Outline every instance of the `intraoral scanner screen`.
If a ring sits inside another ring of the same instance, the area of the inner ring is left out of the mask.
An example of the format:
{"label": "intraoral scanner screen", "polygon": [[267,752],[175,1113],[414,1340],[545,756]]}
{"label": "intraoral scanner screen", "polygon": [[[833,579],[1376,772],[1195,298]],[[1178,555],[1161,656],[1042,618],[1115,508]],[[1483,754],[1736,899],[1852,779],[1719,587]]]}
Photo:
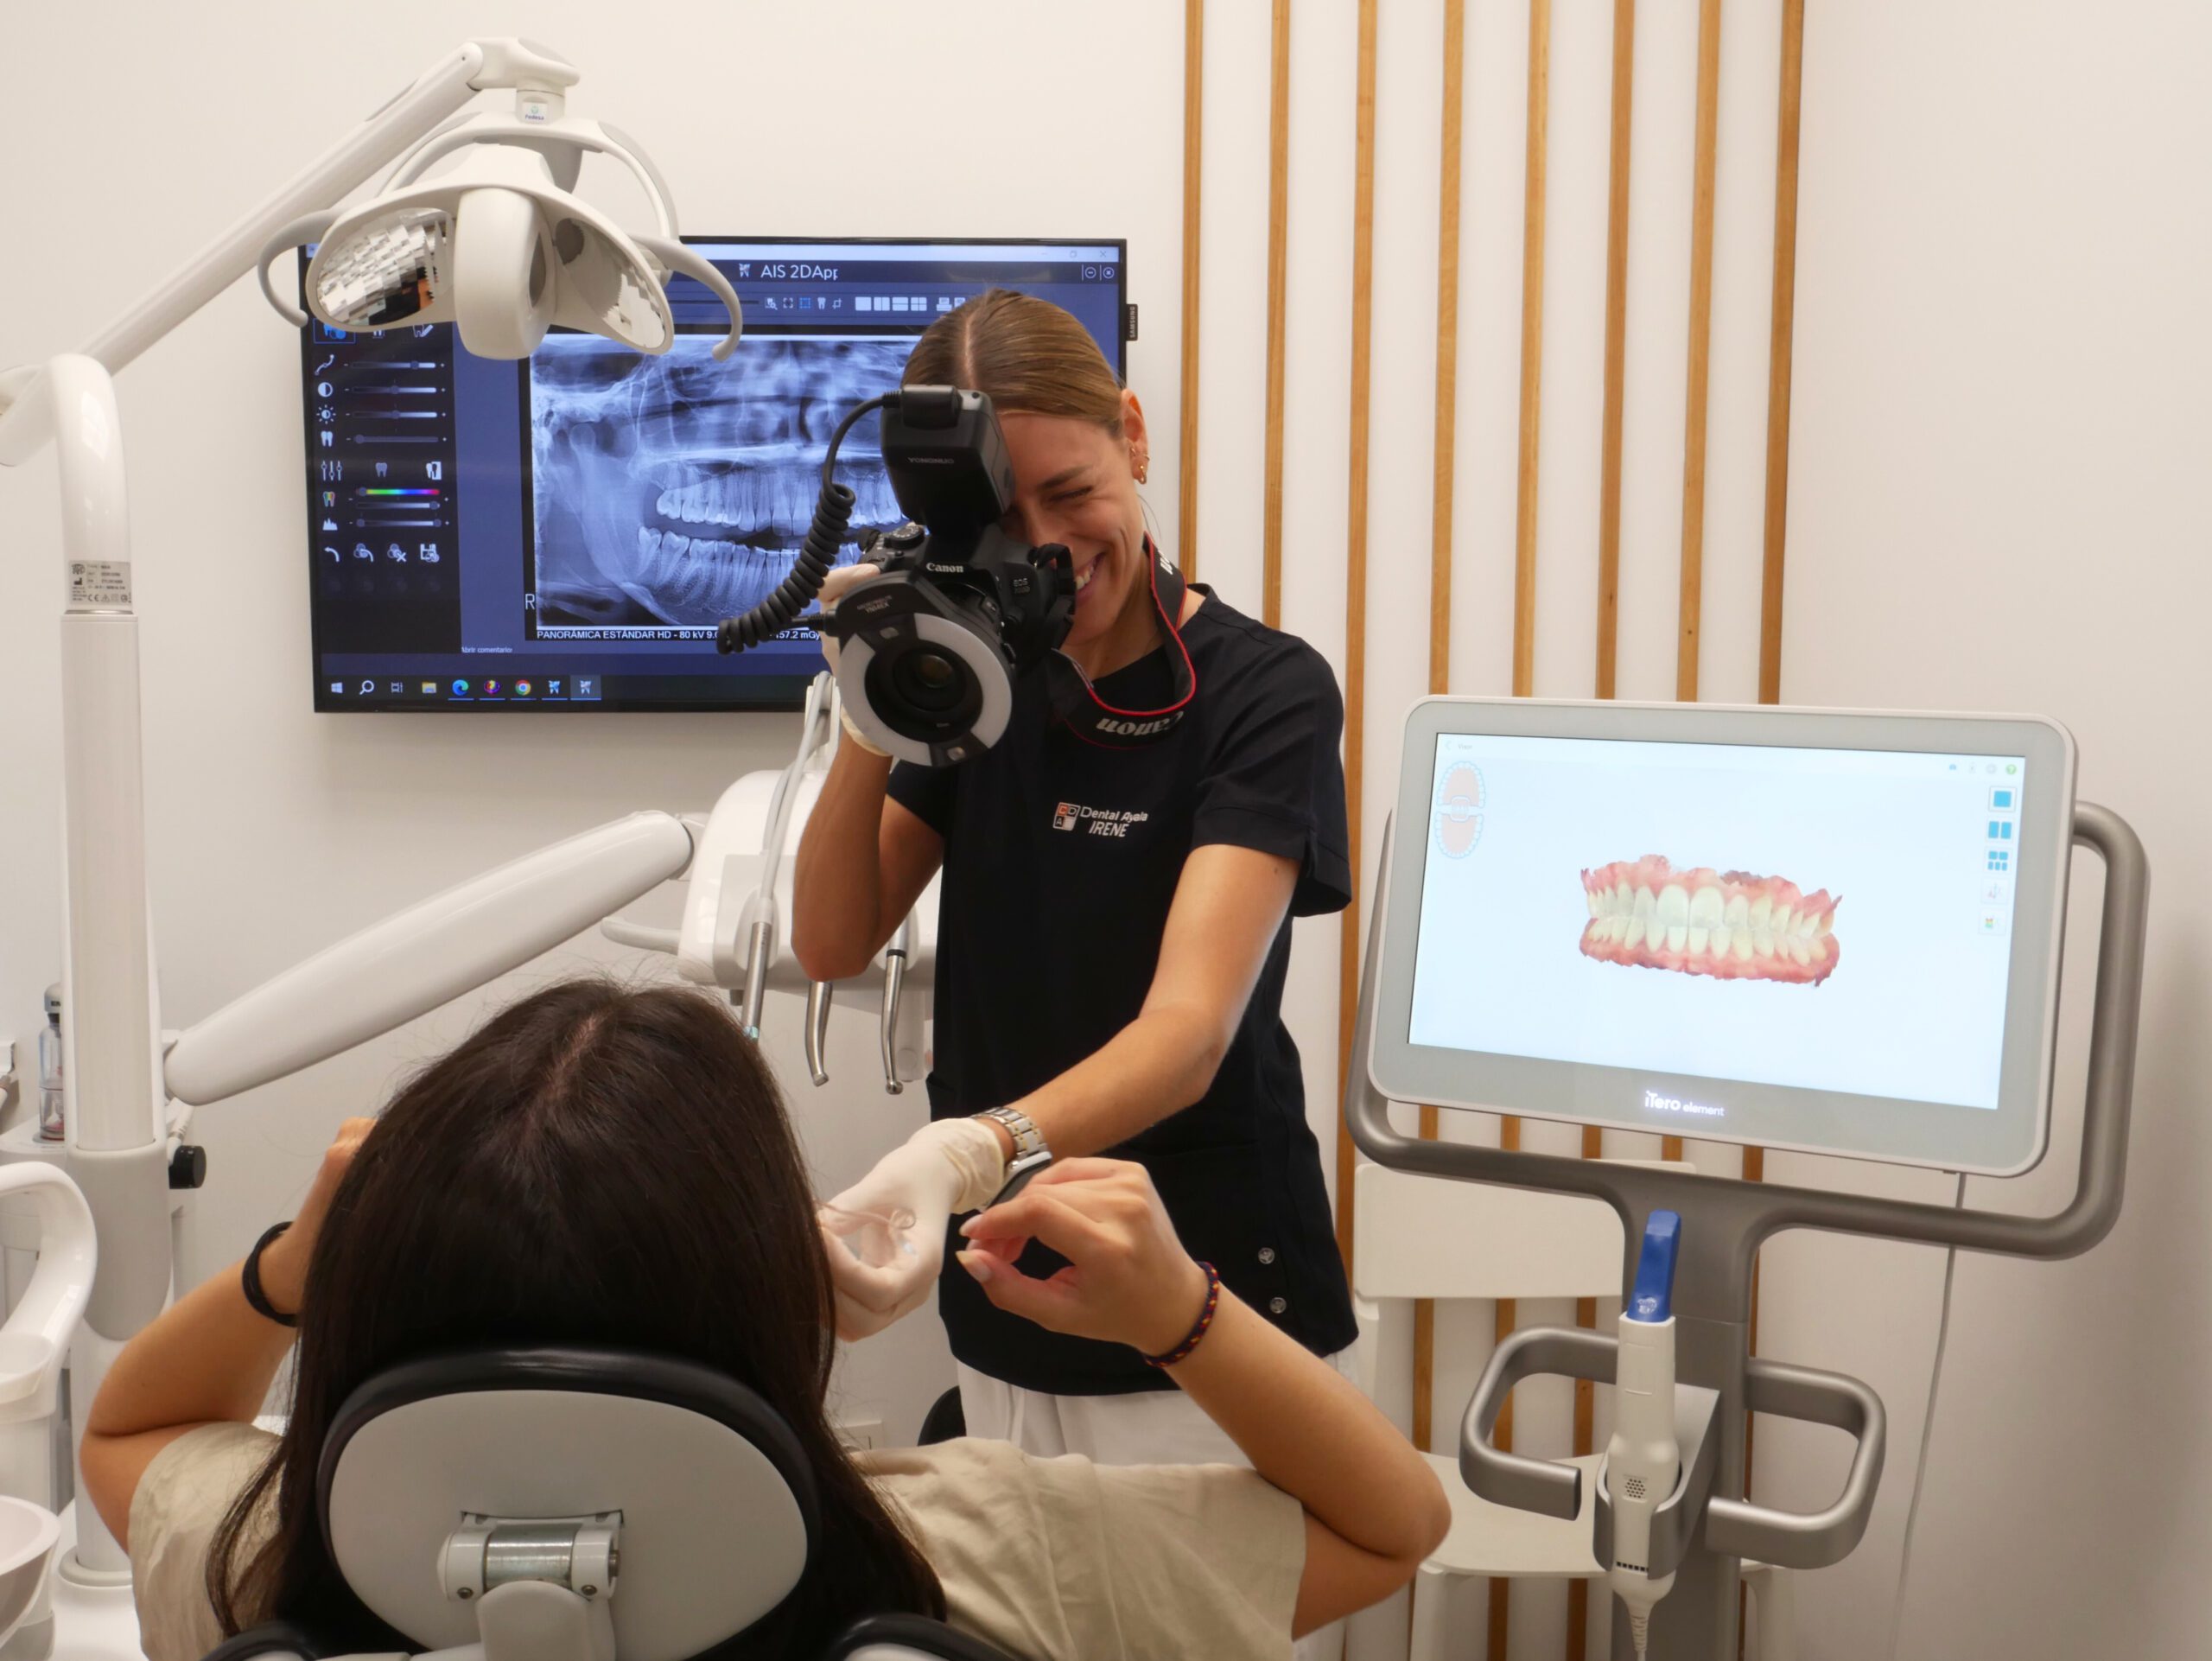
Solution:
{"label": "intraoral scanner screen", "polygon": [[[744,338],[726,363],[709,355],[728,326],[721,303],[686,277],[668,290],[680,334],[667,354],[646,357],[590,334],[555,332],[522,364],[474,358],[448,324],[349,334],[316,322],[302,332],[316,708],[328,710],[797,708],[823,659],[811,628],[798,627],[741,655],[717,654],[715,626],[766,597],[787,574],[813,515],[828,438],[851,406],[897,385],[915,340],[931,321],[992,285],[1018,289],[1060,304],[1085,325],[1117,374],[1124,372],[1126,270],[1121,242],[749,241],[691,237],[685,239],[728,276],[744,305]],[[856,558],[858,532],[899,524],[871,415],[845,437],[837,474],[858,496],[841,562]]]}
{"label": "intraoral scanner screen", "polygon": [[[1658,710],[1662,725],[1606,736],[1502,729],[1465,704],[1440,705],[1406,756],[1414,811],[1402,810],[1391,887],[1410,888],[1409,940],[1389,949],[1405,981],[1388,1050],[1424,1062],[1428,1098],[1662,1131],[1982,1169],[2012,1168],[2039,1150],[2071,778],[2063,734],[2037,722],[1952,722],[1938,735],[1896,717],[1860,717],[1861,743],[1789,741],[1850,736],[1779,712],[1734,714],[1739,741]],[[1897,748],[1941,736],[1949,748]]]}

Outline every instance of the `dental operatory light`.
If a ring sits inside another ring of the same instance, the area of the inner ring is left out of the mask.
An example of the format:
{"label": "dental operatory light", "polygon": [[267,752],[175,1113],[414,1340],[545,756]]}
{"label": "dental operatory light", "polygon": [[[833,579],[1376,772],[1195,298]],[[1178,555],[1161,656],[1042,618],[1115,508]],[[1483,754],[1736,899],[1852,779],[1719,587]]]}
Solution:
{"label": "dental operatory light", "polygon": [[[677,336],[665,286],[673,274],[693,277],[727,307],[732,326],[712,354],[727,360],[742,332],[739,300],[715,267],[679,241],[668,188],[647,156],[619,130],[565,114],[565,90],[579,79],[575,69],[544,48],[518,41],[479,85],[514,88],[513,113],[486,111],[442,127],[401,158],[381,192],[364,204],[309,214],[289,223],[264,245],[257,266],[270,303],[299,328],[308,320],[278,296],[269,277],[270,262],[303,243],[316,244],[304,281],[307,306],[326,326],[351,332],[453,321],[467,351],[490,360],[528,357],[552,326],[592,333],[647,353],[666,353]],[[573,194],[585,154],[601,155],[629,169],[655,213],[655,231],[629,232]]]}

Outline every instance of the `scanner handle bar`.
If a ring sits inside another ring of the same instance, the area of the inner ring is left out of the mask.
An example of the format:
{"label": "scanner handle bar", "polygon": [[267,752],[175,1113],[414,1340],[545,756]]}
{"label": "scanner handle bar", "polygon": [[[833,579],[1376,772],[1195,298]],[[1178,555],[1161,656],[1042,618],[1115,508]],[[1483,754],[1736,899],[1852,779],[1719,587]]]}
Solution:
{"label": "scanner handle bar", "polygon": [[[1753,1358],[1747,1365],[1745,1404],[1751,1411],[1841,1428],[1855,1438],[1853,1454],[1839,1499],[1818,1512],[1794,1513],[1710,1493],[1716,1467],[1717,1395],[1695,1385],[1677,1385],[1683,1476],[1651,1543],[1654,1564],[1674,1568],[1701,1525],[1705,1548],[1717,1555],[1804,1570],[1832,1565],[1856,1549],[1870,1520],[1886,1452],[1886,1413],[1878,1395],[1862,1381],[1843,1375]],[[1514,1385],[1541,1374],[1611,1384],[1617,1378],[1618,1344],[1611,1335],[1578,1329],[1536,1327],[1516,1332],[1498,1346],[1478,1382],[1463,1422],[1459,1467],[1471,1491],[1486,1500],[1562,1521],[1572,1521],[1582,1511],[1582,1472],[1579,1467],[1502,1451],[1491,1440]],[[1603,1555],[1610,1537],[1609,1499],[1600,1480],[1594,1540]]]}
{"label": "scanner handle bar", "polygon": [[1715,1495],[1706,1510],[1705,1545],[1714,1553],[1791,1569],[1809,1569],[1834,1565],[1857,1547],[1868,1525],[1885,1454],[1886,1415],[1880,1399],[1870,1386],[1852,1377],[1753,1358],[1746,1368],[1745,1407],[1751,1412],[1825,1424],[1844,1429],[1856,1439],[1840,1496],[1827,1508],[1812,1513],[1788,1512]]}
{"label": "scanner handle bar", "polygon": [[1517,1331],[1497,1346],[1471,1399],[1463,1425],[1460,1470],[1471,1492],[1488,1500],[1563,1521],[1572,1521],[1581,1513],[1581,1471],[1576,1467],[1510,1453],[1497,1448],[1491,1439],[1498,1417],[1516,1384],[1528,1378],[1550,1373],[1610,1385],[1617,1377],[1618,1342],[1610,1336],[1580,1329],[1533,1327]]}

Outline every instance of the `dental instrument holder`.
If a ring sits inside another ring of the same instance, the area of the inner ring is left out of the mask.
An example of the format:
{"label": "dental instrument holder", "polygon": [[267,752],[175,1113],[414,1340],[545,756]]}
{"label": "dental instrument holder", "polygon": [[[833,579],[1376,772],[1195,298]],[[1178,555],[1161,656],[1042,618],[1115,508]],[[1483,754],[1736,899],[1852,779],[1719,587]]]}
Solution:
{"label": "dental instrument holder", "polygon": [[[1878,1397],[1859,1380],[1749,1356],[1753,1273],[1758,1247],[1779,1231],[1807,1228],[2051,1260],[2086,1252],[2108,1232],[2121,1207],[2142,977],[2148,874],[2141,842],[2118,815],[2090,803],[2075,804],[2073,841],[2098,853],[2106,868],[2077,1182],[2071,1201],[2054,1216],[2031,1217],[1795,1187],[1405,1136],[1368,1076],[1384,908],[1376,906],[1364,956],[1344,1111],[1354,1142],[1368,1157],[1393,1168],[1452,1179],[1592,1196],[1612,1206],[1624,1225],[1624,1295],[1635,1277],[1645,1220],[1656,1209],[1677,1210],[1687,1219],[1674,1294],[1677,1362],[1676,1420],[1683,1467],[1675,1491],[1654,1518],[1651,1572],[1677,1574],[1673,1591],[1651,1614],[1650,1661],[1734,1661],[1742,1560],[1806,1570],[1840,1562],[1864,1536],[1880,1475],[1886,1422]],[[1611,1384],[1618,1350],[1612,1337],[1580,1329],[1528,1328],[1500,1344],[1473,1393],[1462,1429],[1460,1472],[1479,1497],[1567,1521],[1579,1514],[1580,1473],[1571,1466],[1501,1451],[1489,1439],[1514,1384],[1541,1372]],[[1801,1515],[1750,1504],[1745,1495],[1746,1415],[1751,1412],[1829,1424],[1853,1435],[1857,1444],[1840,1496],[1823,1511]],[[1611,1519],[1603,1468],[1599,1471],[1593,1562],[1610,1560]],[[1634,1656],[1624,1612],[1615,1607],[1612,1654],[1620,1661]],[[1388,893],[1391,833],[1387,824],[1376,894]]]}

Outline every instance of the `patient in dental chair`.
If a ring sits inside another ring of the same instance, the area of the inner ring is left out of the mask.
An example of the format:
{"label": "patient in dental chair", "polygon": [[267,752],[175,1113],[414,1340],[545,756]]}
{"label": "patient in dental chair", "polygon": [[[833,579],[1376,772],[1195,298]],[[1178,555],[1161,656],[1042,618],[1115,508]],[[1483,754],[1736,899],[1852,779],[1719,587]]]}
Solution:
{"label": "patient in dental chair", "polygon": [[[575,981],[516,1003],[401,1088],[380,1119],[347,1122],[293,1225],[259,1253],[257,1309],[235,1265],[179,1301],[121,1352],[88,1417],[81,1459],[86,1491],[131,1556],[144,1650],[152,1661],[196,1661],[226,1635],[280,1617],[365,1651],[402,1648],[338,1576],[317,1529],[315,1471],[326,1429],[356,1384],[399,1361],[458,1346],[575,1342],[661,1352],[715,1367],[756,1391],[785,1418],[810,1456],[819,1486],[822,1533],[798,1589],[725,1655],[807,1661],[856,1616],[897,1610],[938,1616],[1027,1661],[1160,1661],[1287,1657],[1293,1638],[1382,1598],[1410,1578],[1449,1523],[1444,1494],[1422,1460],[1349,1382],[1223,1290],[1183,1251],[1141,1167],[1092,1159],[1056,1166],[989,1215],[970,1266],[994,1300],[1055,1330],[1127,1343],[1166,1360],[1171,1377],[1233,1436],[1255,1467],[1103,1467],[978,1441],[852,1455],[842,1448],[823,1406],[836,1347],[831,1284],[801,1155],[770,1072],[721,1003],[688,990]],[[251,1423],[293,1340],[298,1339],[288,1429],[276,1437]],[[1071,1266],[1039,1282],[1011,1266],[1028,1238],[1056,1249]]]}

